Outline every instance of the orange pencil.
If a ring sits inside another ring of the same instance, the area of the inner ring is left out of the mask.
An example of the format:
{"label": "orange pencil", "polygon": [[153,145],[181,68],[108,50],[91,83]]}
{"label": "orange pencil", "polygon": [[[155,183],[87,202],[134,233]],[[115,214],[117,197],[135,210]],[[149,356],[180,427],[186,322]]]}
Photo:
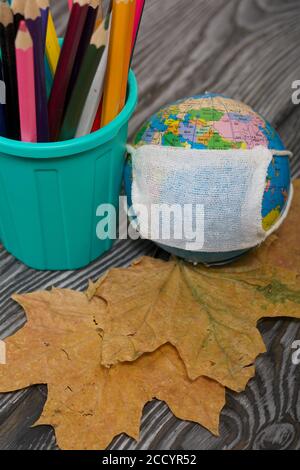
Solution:
{"label": "orange pencil", "polygon": [[125,104],[127,92],[128,76],[131,59],[132,51],[132,39],[134,31],[134,27],[136,10],[136,0],[133,0],[130,6],[129,23],[128,27],[128,31],[126,40],[126,44],[125,57],[123,71],[121,94],[119,113],[123,108]]}
{"label": "orange pencil", "polygon": [[128,43],[132,41],[132,31],[129,35],[130,27],[132,23],[131,16],[134,12],[133,7],[135,0],[113,0],[112,22],[109,51],[108,65],[105,83],[103,105],[103,109],[101,123],[102,127],[112,121],[118,114],[120,109],[122,98],[124,70],[126,66]]}

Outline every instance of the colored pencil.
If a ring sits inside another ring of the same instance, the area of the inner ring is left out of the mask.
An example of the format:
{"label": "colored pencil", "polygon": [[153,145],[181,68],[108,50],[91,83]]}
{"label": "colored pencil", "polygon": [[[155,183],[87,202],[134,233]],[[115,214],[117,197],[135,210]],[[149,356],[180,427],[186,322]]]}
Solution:
{"label": "colored pencil", "polygon": [[48,23],[49,11],[49,0],[37,0],[37,4],[40,10],[42,21],[42,27],[43,47],[44,52],[45,50],[46,39]]}
{"label": "colored pencil", "polygon": [[94,29],[96,21],[100,0],[90,0],[89,4],[86,18],[85,23],[78,47],[74,64],[70,81],[67,95],[66,104],[68,103],[73,90],[77,80],[82,62],[86,51],[89,45]]}
{"label": "colored pencil", "polygon": [[126,54],[129,28],[130,24],[130,16],[132,9],[133,0],[113,0],[112,22],[110,38],[109,53],[107,70],[105,82],[102,117],[101,122],[102,127],[110,122],[116,117],[119,112],[120,108],[122,88],[124,70]]}
{"label": "colored pencil", "polygon": [[125,57],[124,61],[122,81],[120,102],[119,111],[121,111],[125,105],[127,93],[128,76],[131,59],[132,49],[132,39],[133,35],[135,18],[136,8],[136,0],[133,0],[130,8],[128,30],[126,41]]}
{"label": "colored pencil", "polygon": [[60,54],[60,47],[54,24],[53,18],[50,10],[49,9],[48,20],[48,25],[46,37],[46,54],[48,62],[53,77],[55,74]]}
{"label": "colored pencil", "polygon": [[35,86],[34,63],[33,41],[27,28],[25,21],[21,21],[15,43],[16,47],[16,58],[18,83],[19,101],[20,120],[21,126],[21,140],[28,142],[36,142],[37,140],[36,103],[35,98]]}
{"label": "colored pencil", "polygon": [[[92,126],[88,125],[89,131],[85,125],[83,129],[84,134],[81,135],[85,135],[88,133],[93,132],[100,129],[101,125],[101,120],[103,104],[103,88],[104,82],[103,84],[101,80],[101,90],[94,81],[92,88],[94,88],[96,94],[99,88],[101,91],[101,93],[97,94],[97,106],[96,114],[93,105],[93,111],[92,115],[94,116],[94,120]],[[113,0],[110,0],[107,11],[106,17],[107,19],[109,14],[110,28],[111,30],[111,20],[112,14]],[[106,73],[108,55],[108,51],[105,51],[106,58],[105,59],[105,69],[104,73]],[[102,9],[102,17],[103,15],[103,7]],[[104,74],[103,80],[106,78]],[[96,22],[97,25],[98,18]],[[90,116],[90,112],[88,115]],[[79,128],[80,130],[80,125]]]}
{"label": "colored pencil", "polygon": [[[40,10],[42,21],[42,30],[43,46],[43,50],[45,54],[46,46],[46,42],[48,26],[48,22],[50,10],[49,0],[37,0],[37,3]],[[53,76],[49,65],[48,58],[45,64],[45,75],[46,85],[47,101],[50,94],[53,83]]]}
{"label": "colored pencil", "polygon": [[37,142],[49,142],[49,129],[47,107],[47,98],[46,83],[44,61],[43,38],[42,33],[42,20],[38,6],[35,0],[31,0],[26,2],[25,11],[25,15],[26,23],[33,41],[35,76],[35,86],[36,108],[37,130]]}
{"label": "colored pencil", "polygon": [[100,129],[101,123],[102,108],[103,104],[103,99],[101,99],[101,100],[98,107],[96,116],[95,117],[92,128],[90,132],[91,133],[96,131]]}
{"label": "colored pencil", "polygon": [[134,28],[132,42],[132,48],[131,61],[132,59],[132,58],[136,43],[142,18],[143,13],[145,4],[145,0],[136,0],[136,9],[134,23]]}
{"label": "colored pencil", "polygon": [[5,114],[6,98],[6,88],[5,83],[3,79],[2,68],[2,62],[0,58],[0,136],[6,136],[6,118]]}
{"label": "colored pencil", "polygon": [[24,13],[26,0],[13,0],[11,8],[14,16],[15,34],[16,35],[17,35],[20,21],[24,20]]}
{"label": "colored pencil", "polygon": [[88,134],[92,131],[94,122],[96,119],[96,129],[100,128],[101,109],[100,104],[102,100],[105,76],[107,67],[109,43],[111,20],[111,12],[109,12],[105,18],[104,23],[107,33],[106,47],[102,56],[96,72],[86,100],[84,106],[80,119],[76,133],[76,137],[80,137]]}
{"label": "colored pencil", "polygon": [[15,31],[12,11],[6,2],[2,2],[0,5],[0,40],[2,53],[3,75],[6,86],[6,108],[5,106],[6,115],[7,137],[17,140],[20,139],[20,127],[18,103],[18,92],[16,76],[15,44]]}
{"label": "colored pencil", "polygon": [[64,112],[68,89],[75,60],[77,50],[84,27],[88,9],[88,0],[74,0],[62,49],[54,78],[53,86],[49,100],[48,106],[50,133],[51,140],[53,141],[57,140],[61,126]]}
{"label": "colored pencil", "polygon": [[100,0],[99,5],[96,21],[95,25],[95,29],[99,28],[98,27],[102,22],[104,18],[103,5],[103,0]]}
{"label": "colored pencil", "polygon": [[107,38],[107,30],[103,21],[102,23],[94,33],[85,54],[80,70],[79,76],[71,96],[69,104],[67,108],[60,136],[60,140],[66,140],[74,138],[82,112],[85,103],[99,64],[105,50]]}

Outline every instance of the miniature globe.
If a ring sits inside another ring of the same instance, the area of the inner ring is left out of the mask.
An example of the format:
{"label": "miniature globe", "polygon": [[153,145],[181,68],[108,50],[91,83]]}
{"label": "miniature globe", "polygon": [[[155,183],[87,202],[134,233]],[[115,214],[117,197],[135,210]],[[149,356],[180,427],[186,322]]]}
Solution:
{"label": "miniature globe", "polygon": [[[179,147],[190,149],[209,149],[218,150],[241,149],[252,149],[257,146],[263,146],[272,150],[283,151],[285,147],[278,134],[268,122],[251,108],[243,103],[227,98],[221,95],[207,93],[202,95],[192,97],[182,100],[163,108],[151,117],[139,130],[134,140],[134,146],[138,147],[144,145],[157,145]],[[280,217],[286,206],[289,194],[291,181],[289,160],[288,156],[274,156],[269,167],[262,204],[262,225],[265,231],[269,230]],[[168,247],[161,245],[167,251],[192,262],[201,262],[209,264],[220,264],[232,261],[249,250],[220,253],[191,252]],[[131,195],[132,173],[131,160],[129,156],[125,168],[125,187],[128,198],[128,205],[132,205]]]}

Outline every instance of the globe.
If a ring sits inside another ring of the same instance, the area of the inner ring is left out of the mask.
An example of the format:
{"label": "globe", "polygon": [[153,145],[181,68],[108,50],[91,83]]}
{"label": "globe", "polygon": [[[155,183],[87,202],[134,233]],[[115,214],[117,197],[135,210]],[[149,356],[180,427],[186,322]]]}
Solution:
{"label": "globe", "polygon": [[[161,109],[148,120],[144,124],[137,133],[134,140],[134,146],[138,147],[144,145],[157,145],[179,147],[189,149],[216,149],[220,150],[239,149],[252,149],[257,146],[263,146],[272,150],[283,151],[285,147],[280,137],[273,127],[261,116],[244,103],[216,94],[207,93],[178,101]],[[288,156],[274,156],[268,170],[262,205],[262,225],[264,230],[268,231],[280,217],[286,206],[289,194],[291,181],[289,160]],[[219,264],[230,262],[245,253],[246,250],[223,253],[209,253],[185,251],[160,245],[171,253],[194,263]],[[125,186],[129,206],[131,206],[132,163],[129,156],[125,166]]]}

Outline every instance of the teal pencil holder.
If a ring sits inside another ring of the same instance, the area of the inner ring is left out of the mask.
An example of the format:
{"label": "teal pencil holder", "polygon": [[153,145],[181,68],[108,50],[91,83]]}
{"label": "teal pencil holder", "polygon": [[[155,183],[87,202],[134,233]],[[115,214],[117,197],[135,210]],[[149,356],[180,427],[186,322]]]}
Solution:
{"label": "teal pencil holder", "polygon": [[99,219],[96,214],[98,206],[102,204],[113,204],[118,214],[119,200],[128,132],[128,122],[136,107],[138,94],[136,78],[130,70],[128,99],[123,110],[109,125],[89,135],[68,141],[42,144],[32,144],[0,138],[0,239],[6,250],[29,267],[42,270],[70,270],[82,268],[112,248],[113,240],[101,240],[97,237],[96,230]]}

